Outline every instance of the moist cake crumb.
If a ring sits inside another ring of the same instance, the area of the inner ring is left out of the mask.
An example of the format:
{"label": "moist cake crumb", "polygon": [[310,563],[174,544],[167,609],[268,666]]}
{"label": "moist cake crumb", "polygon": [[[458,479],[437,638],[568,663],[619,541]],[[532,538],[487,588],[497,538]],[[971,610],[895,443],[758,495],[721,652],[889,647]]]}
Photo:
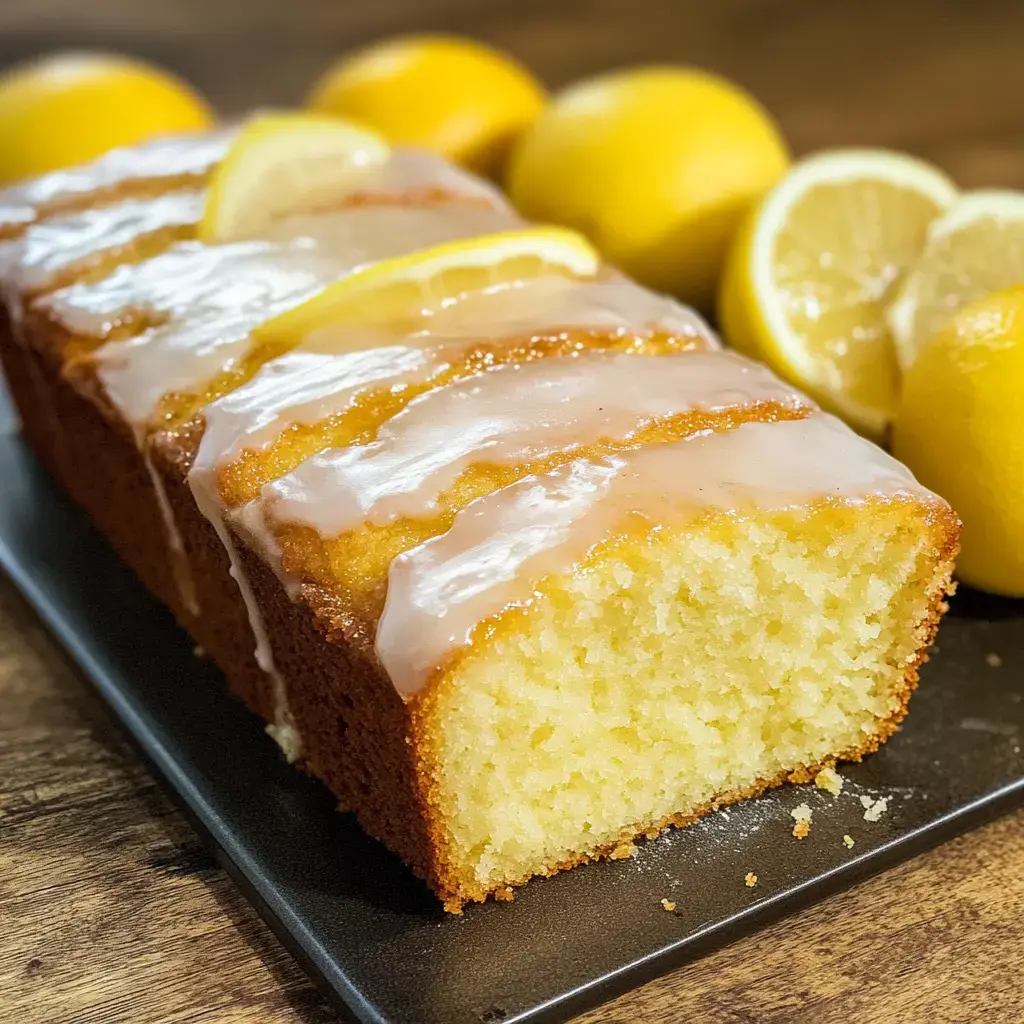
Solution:
{"label": "moist cake crumb", "polygon": [[676,908],[676,903],[667,899],[668,898],[664,898],[660,901],[663,909],[668,912],[673,912]]}
{"label": "moist cake crumb", "polygon": [[843,842],[845,846],[849,849],[853,847],[855,842],[853,838],[848,834],[844,834],[843,838]]}
{"label": "moist cake crumb", "polygon": [[747,873],[745,877],[745,885],[752,888],[757,885],[758,880],[758,876],[752,871]]}
{"label": "moist cake crumb", "polygon": [[998,668],[1002,666],[1002,658],[996,652],[991,652],[986,655],[986,661],[987,665],[993,668]]}
{"label": "moist cake crumb", "polygon": [[843,788],[843,778],[835,771],[834,767],[826,765],[815,777],[815,786],[822,789],[837,797]]}

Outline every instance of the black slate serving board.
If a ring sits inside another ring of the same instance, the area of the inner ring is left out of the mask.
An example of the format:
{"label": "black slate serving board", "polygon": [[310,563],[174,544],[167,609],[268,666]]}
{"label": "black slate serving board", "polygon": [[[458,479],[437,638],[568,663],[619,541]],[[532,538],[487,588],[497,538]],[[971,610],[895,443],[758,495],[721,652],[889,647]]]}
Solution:
{"label": "black slate serving board", "polygon": [[[956,598],[903,730],[864,764],[840,768],[846,785],[838,798],[809,786],[784,787],[642,846],[634,859],[595,865],[527,885],[512,904],[475,905],[462,917],[446,916],[424,886],[348,817],[334,812],[329,795],[319,784],[287,766],[254,718],[228,696],[216,670],[193,656],[192,645],[41,470],[15,434],[12,414],[0,389],[0,563],[96,687],[255,907],[333,1001],[354,1020],[385,1024],[457,1024],[560,1020],[1017,805],[1024,800],[1024,606],[964,591]],[[790,810],[803,801],[815,811],[809,838],[792,839]],[[861,797],[888,799],[888,809],[877,822],[865,821]],[[754,889],[743,884],[750,870],[759,876]],[[677,904],[666,913],[661,899]]]}

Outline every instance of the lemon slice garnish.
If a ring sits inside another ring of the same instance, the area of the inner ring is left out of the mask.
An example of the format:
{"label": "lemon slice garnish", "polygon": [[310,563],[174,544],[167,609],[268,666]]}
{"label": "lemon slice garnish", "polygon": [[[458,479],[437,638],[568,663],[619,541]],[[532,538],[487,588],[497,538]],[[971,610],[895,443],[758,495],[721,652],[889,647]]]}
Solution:
{"label": "lemon slice garnish", "polygon": [[315,208],[350,191],[365,170],[387,161],[390,151],[386,142],[376,133],[347,121],[327,116],[295,113],[272,113],[255,116],[241,130],[210,180],[203,216],[198,226],[198,237],[207,243],[256,236],[276,219],[291,213]]}
{"label": "lemon slice garnish", "polygon": [[955,200],[956,188],[941,171],[920,160],[887,151],[849,150],[821,154],[797,164],[761,204],[732,248],[720,296],[720,315],[727,341],[760,358],[868,436],[881,437],[895,410],[899,391],[899,371],[885,315],[885,305],[898,278],[922,250],[930,222]]}
{"label": "lemon slice garnish", "polygon": [[925,246],[904,277],[888,310],[888,321],[895,343],[900,365],[905,372],[912,365],[925,342],[945,326],[960,308],[993,292],[1024,283],[1024,193],[1007,190],[983,190],[966,193],[930,226]]}
{"label": "lemon slice garnish", "polygon": [[600,265],[599,253],[580,235],[566,228],[543,227],[505,232],[450,242],[375,264],[331,284],[309,300],[264,323],[252,333],[256,344],[293,345],[317,329],[335,325],[362,325],[403,322],[467,293],[507,285],[548,273],[580,278],[594,276]]}

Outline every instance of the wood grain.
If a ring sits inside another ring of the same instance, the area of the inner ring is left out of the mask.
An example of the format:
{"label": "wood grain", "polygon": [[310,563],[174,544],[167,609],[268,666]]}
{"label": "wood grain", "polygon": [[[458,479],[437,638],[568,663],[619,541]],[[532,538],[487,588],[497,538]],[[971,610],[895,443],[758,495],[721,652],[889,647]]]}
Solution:
{"label": "wood grain", "polygon": [[[672,61],[703,65],[730,76],[754,91],[778,118],[796,153],[836,144],[891,145],[937,160],[965,186],[1024,184],[1024,5],[1012,1],[720,0],[716,3],[624,0],[288,0],[4,0],[0,5],[0,65],[58,46],[118,48],[161,61],[189,77],[229,114],[257,103],[295,103],[334,55],[382,34],[423,29],[466,32],[512,50],[555,86],[603,69],[635,62]],[[320,1023],[336,1018],[204,850],[110,721],[105,709],[6,582],[0,580],[0,1017],[23,1024]],[[592,1024],[640,1021],[701,1024],[831,1024],[959,1024],[1024,1022],[1024,811],[1001,820],[579,1018]]]}

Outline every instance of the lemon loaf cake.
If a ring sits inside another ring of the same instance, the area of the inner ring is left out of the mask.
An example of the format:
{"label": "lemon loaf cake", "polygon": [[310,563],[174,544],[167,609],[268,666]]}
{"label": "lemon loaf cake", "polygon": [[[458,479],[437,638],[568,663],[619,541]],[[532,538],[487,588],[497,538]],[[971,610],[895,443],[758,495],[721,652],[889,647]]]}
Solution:
{"label": "lemon loaf cake", "polygon": [[4,305],[0,354],[27,438],[46,467],[216,663],[291,759],[323,780],[346,809],[421,875],[451,910],[581,862],[631,853],[634,840],[690,821],[714,807],[874,750],[899,724],[945,605],[960,526],[950,508],[895,461],[760,366],[723,349],[696,314],[606,268],[580,238],[523,224],[492,188],[424,152],[394,150],[338,168],[336,188],[226,239],[201,237],[210,184],[235,137],[226,132],[149,143],[0,193],[0,260]]}

